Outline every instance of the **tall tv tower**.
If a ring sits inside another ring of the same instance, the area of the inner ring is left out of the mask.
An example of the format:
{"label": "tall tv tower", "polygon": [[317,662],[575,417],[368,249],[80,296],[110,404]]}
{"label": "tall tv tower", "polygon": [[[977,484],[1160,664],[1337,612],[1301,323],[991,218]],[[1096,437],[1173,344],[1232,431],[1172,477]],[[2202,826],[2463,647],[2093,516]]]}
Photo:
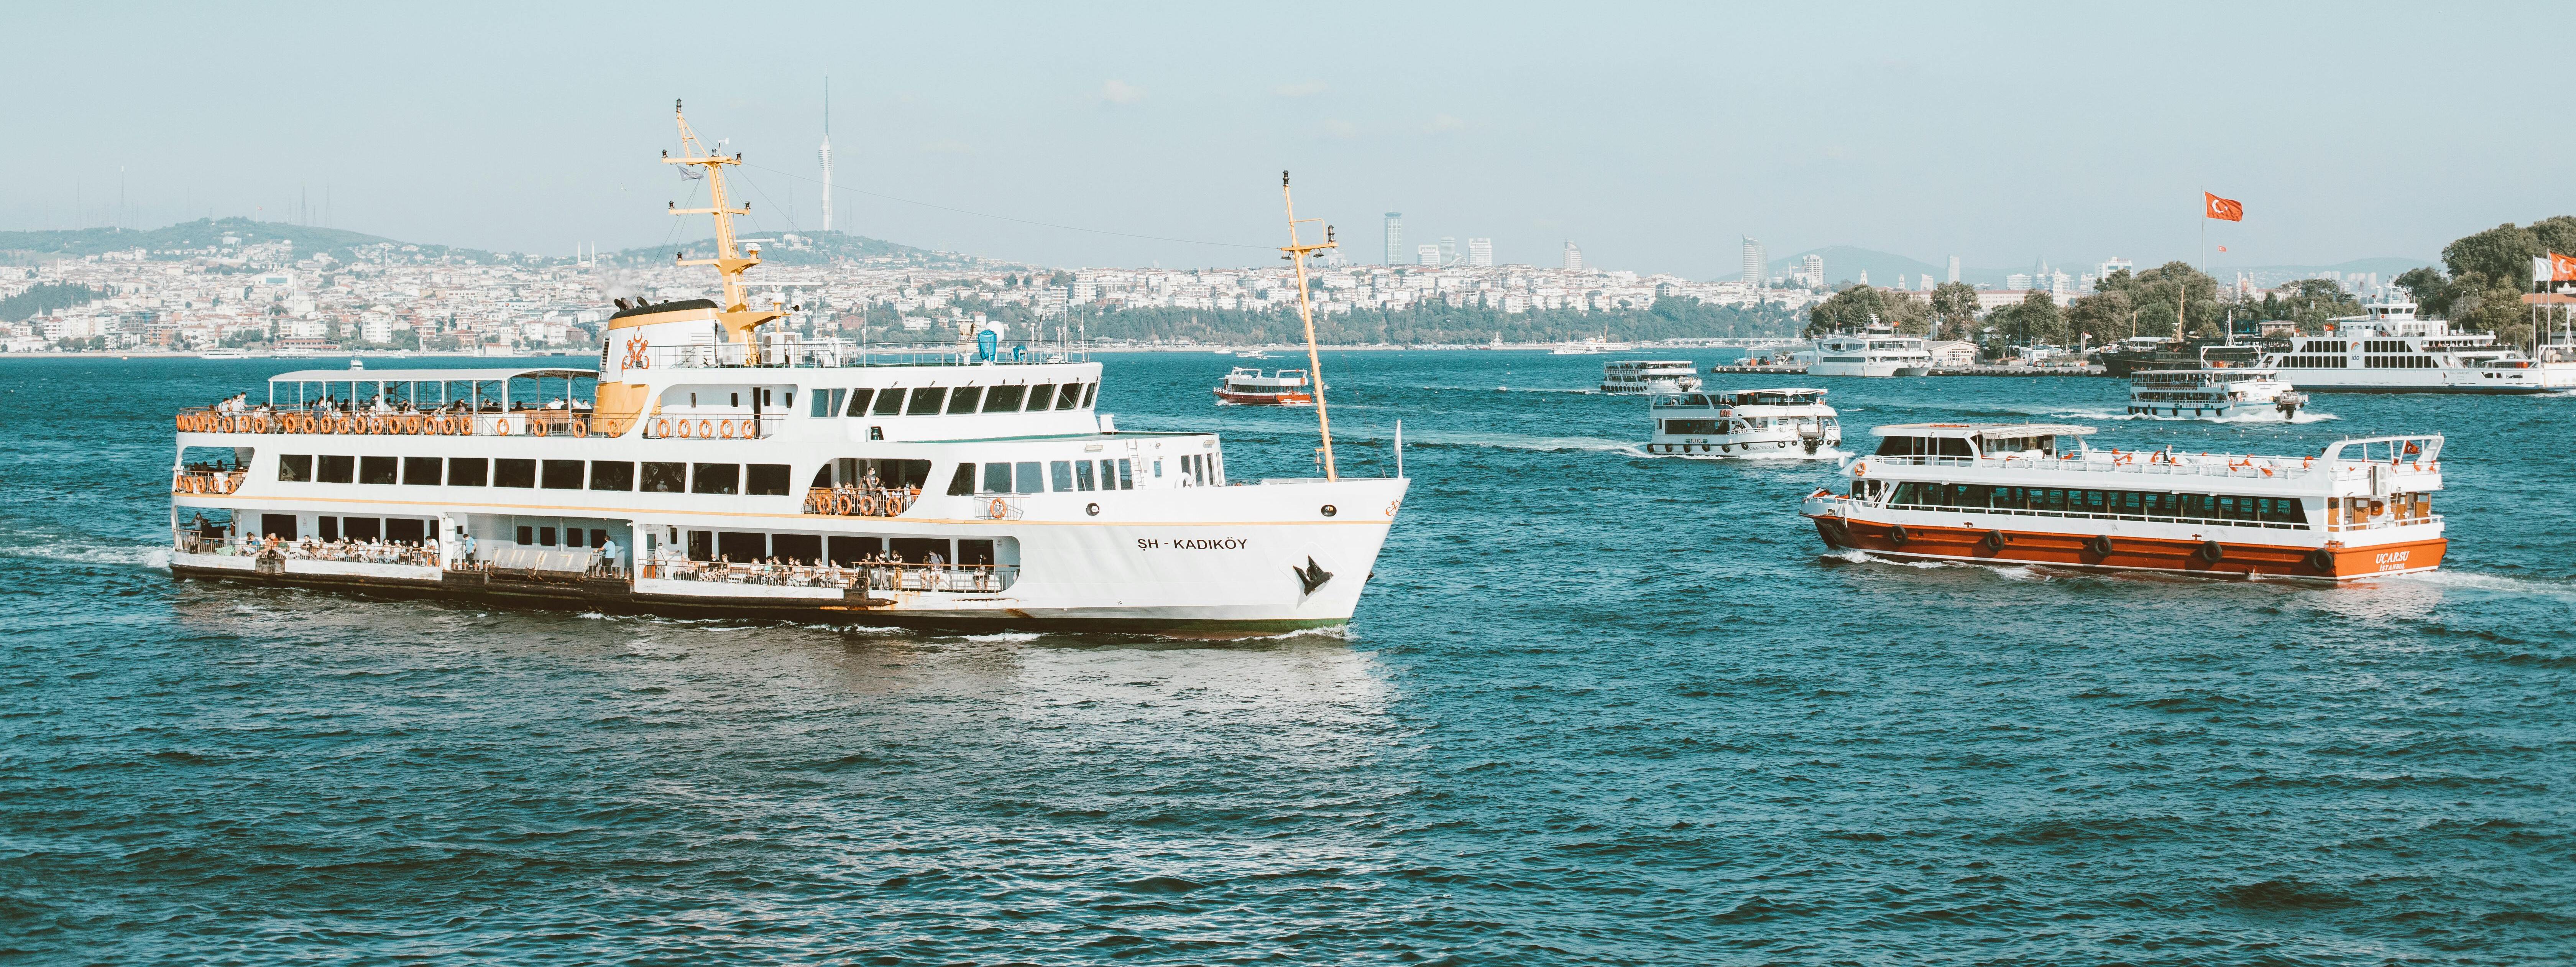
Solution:
{"label": "tall tv tower", "polygon": [[828,102],[828,75],[825,79],[823,99],[823,136],[819,151],[822,180],[821,229],[828,232],[832,227],[832,184],[833,172],[832,151],[828,134],[829,117]]}

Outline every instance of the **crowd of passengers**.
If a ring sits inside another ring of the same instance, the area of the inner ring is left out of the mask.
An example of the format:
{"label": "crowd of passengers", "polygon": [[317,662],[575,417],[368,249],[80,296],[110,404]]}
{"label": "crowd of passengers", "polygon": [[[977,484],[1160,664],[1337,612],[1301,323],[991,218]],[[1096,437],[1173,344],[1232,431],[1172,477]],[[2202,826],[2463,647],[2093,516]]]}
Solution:
{"label": "crowd of passengers", "polygon": [[417,406],[413,401],[392,399],[388,393],[361,401],[345,401],[326,395],[306,403],[283,406],[248,402],[246,392],[226,398],[210,408],[214,413],[260,415],[295,412],[318,416],[380,414],[443,414],[565,411],[576,413],[592,411],[592,404],[576,399],[555,398],[541,406],[532,406],[524,401],[513,401],[505,407],[499,400],[484,399],[478,408],[473,401],[462,399],[427,408]]}
{"label": "crowd of passengers", "polygon": [[286,559],[428,566],[437,564],[437,549],[425,542],[342,538],[328,541],[309,537],[299,540],[270,535],[262,539],[244,535],[226,535],[210,552],[222,556],[264,556],[273,553]]}
{"label": "crowd of passengers", "polygon": [[951,577],[965,577],[975,590],[995,590],[996,565],[986,564],[953,565],[934,550],[922,562],[908,562],[890,553],[871,553],[849,564],[799,561],[772,556],[738,564],[721,554],[711,561],[666,560],[661,563],[662,574],[673,579],[779,586],[930,590],[952,587]]}
{"label": "crowd of passengers", "polygon": [[823,513],[898,516],[918,498],[921,492],[918,486],[887,486],[873,469],[869,469],[860,481],[835,484],[823,493],[813,495],[814,511]]}

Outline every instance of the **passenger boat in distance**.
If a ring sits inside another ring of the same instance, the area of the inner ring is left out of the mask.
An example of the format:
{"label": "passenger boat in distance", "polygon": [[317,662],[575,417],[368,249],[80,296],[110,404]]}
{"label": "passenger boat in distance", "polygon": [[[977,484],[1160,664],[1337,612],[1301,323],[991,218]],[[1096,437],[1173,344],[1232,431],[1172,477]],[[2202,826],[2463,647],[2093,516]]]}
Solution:
{"label": "passenger boat in distance", "polygon": [[1311,383],[1305,370],[1281,369],[1267,376],[1258,367],[1235,367],[1214,391],[1221,405],[1311,406],[1315,403]]}
{"label": "passenger boat in distance", "polygon": [[2277,371],[2261,367],[2223,367],[2180,369],[2137,369],[2130,373],[2129,415],[2165,419],[2224,419],[2274,415],[2289,421],[2308,401],[2308,397],[2280,378]]}
{"label": "passenger boat in distance", "polygon": [[1883,378],[1929,375],[1932,361],[1926,339],[1900,334],[1890,326],[1874,321],[1859,334],[1835,333],[1818,338],[1813,345],[1814,361],[1808,366],[1807,375]]}
{"label": "passenger boat in distance", "polygon": [[2499,343],[2492,333],[2453,330],[2447,320],[2419,318],[2416,304],[2394,289],[2363,302],[2364,315],[2329,319],[2327,331],[2319,335],[2301,334],[2263,357],[2261,366],[2278,370],[2305,391],[2320,392],[2535,394],[2576,388],[2576,360],[2535,359],[2513,346]]}
{"label": "passenger boat in distance", "polygon": [[[715,228],[712,256],[678,263],[714,267],[722,280],[715,299],[615,300],[593,368],[581,363],[548,367],[307,370],[272,377],[265,401],[238,398],[176,415],[169,568],[179,578],[594,611],[947,629],[1151,631],[1220,638],[1348,623],[1408,487],[1403,478],[1340,479],[1319,393],[1321,476],[1235,481],[1216,433],[1120,431],[1099,406],[1104,367],[1083,357],[1053,362],[1003,346],[999,324],[898,351],[777,331],[794,307],[752,299],[741,275],[762,261],[738,246],[724,177],[739,155],[715,152],[680,119],[680,149],[665,160],[697,169],[708,195]],[[1330,244],[1298,244],[1292,227],[1289,248],[1301,274]]]}
{"label": "passenger boat in distance", "polygon": [[1827,390],[1811,388],[1772,388],[1710,393],[1659,394],[1650,406],[1655,431],[1645,450],[1650,454],[1737,456],[1810,455],[1838,446],[1842,438],[1836,411],[1822,402]]}
{"label": "passenger boat in distance", "polygon": [[1702,384],[1691,361],[1622,360],[1605,363],[1600,389],[1601,393],[1617,395],[1686,392],[1700,389]]}
{"label": "passenger boat in distance", "polygon": [[2432,570],[2440,565],[2446,547],[2442,518],[2432,512],[2428,495],[2442,487],[2439,434],[2342,439],[2307,457],[2091,449],[2083,440],[2092,427],[2056,424],[1911,424],[1877,427],[1878,451],[1846,465],[1847,492],[1815,491],[1801,506],[1827,546],[1894,558],[2174,572],[2234,577],[2269,576],[2335,581]]}

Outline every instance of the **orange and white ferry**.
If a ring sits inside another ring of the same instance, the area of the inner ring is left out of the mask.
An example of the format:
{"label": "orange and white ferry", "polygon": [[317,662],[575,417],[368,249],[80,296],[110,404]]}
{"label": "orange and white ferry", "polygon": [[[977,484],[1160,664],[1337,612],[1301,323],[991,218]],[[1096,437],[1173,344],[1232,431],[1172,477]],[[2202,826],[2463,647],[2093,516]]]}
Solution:
{"label": "orange and white ferry", "polygon": [[1213,390],[1221,405],[1253,405],[1314,406],[1315,402],[1308,371],[1283,368],[1266,377],[1258,367],[1237,367],[1232,370],[1221,385]]}
{"label": "orange and white ferry", "polygon": [[1851,483],[1842,495],[1820,488],[1801,507],[1827,545],[1893,558],[2052,565],[2099,569],[2171,571],[2219,576],[2278,576],[2332,581],[2433,570],[2445,552],[2442,518],[2431,511],[2428,494],[2441,488],[2440,435],[2343,439],[2308,457],[2091,449],[2083,440],[2094,428],[2059,424],[1912,424],[1874,427],[1880,446],[1841,471]]}

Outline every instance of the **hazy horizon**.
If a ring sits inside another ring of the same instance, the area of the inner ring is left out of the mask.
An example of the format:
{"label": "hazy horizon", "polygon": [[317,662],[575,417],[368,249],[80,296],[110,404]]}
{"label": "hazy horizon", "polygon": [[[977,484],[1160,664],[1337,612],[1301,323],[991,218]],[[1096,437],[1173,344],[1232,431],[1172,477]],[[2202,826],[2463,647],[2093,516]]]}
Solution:
{"label": "hazy horizon", "polygon": [[[329,225],[407,241],[567,255],[577,243],[615,250],[704,235],[656,206],[690,197],[657,155],[672,145],[671,99],[685,98],[697,129],[746,154],[752,232],[816,228],[822,78],[831,76],[837,229],[914,246],[1055,266],[1267,264],[1281,234],[1277,172],[1295,169],[1301,213],[1332,221],[1354,262],[1382,260],[1381,212],[1405,212],[1406,246],[1490,236],[1499,261],[1551,265],[1570,238],[1594,266],[1712,278],[1735,274],[1745,234],[1775,255],[1841,244],[1983,269],[2125,256],[2142,265],[2200,258],[2200,190],[2243,200],[2246,222],[2210,225],[2211,268],[2435,257],[2452,237],[2576,210],[2548,167],[2570,137],[2510,110],[2548,88],[2546,61],[2496,55],[2488,36],[2533,16],[2520,7],[2282,10],[2214,6],[2136,16],[2033,8],[1888,8],[1834,15],[1783,9],[1480,7],[1467,11],[1306,6],[1276,24],[1269,10],[1005,8],[872,11],[768,6],[722,30],[730,73],[693,67],[703,7],[451,7],[432,20],[409,8],[32,8],[15,15],[36,42],[0,71],[45,96],[17,102],[33,150],[14,152],[0,229],[38,229],[261,216]],[[2420,80],[2478,54],[2493,94]]]}

